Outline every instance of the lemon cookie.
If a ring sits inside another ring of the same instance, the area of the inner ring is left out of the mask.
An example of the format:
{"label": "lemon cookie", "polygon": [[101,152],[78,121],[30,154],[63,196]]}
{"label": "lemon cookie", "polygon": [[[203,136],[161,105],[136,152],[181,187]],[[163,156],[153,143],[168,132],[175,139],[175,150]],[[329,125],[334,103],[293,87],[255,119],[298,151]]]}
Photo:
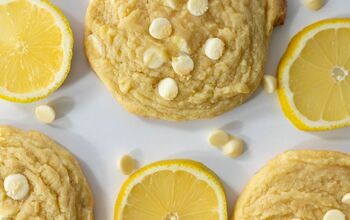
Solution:
{"label": "lemon cookie", "polygon": [[10,127],[0,127],[0,219],[62,219],[90,220],[94,219],[93,214],[93,198],[87,182],[80,168],[78,163],[72,155],[56,143],[41,133],[32,131],[26,132]]}
{"label": "lemon cookie", "polygon": [[343,202],[345,197],[350,191],[350,155],[337,152],[319,151],[290,151],[279,156],[271,161],[260,171],[256,174],[248,184],[238,200],[232,220],[249,220],[254,219],[265,220],[276,219],[283,220],[300,219],[304,220],[319,219],[340,219],[338,218],[329,218],[333,216],[346,216],[346,219],[350,219],[350,205]]}
{"label": "lemon cookie", "polygon": [[274,26],[278,25],[283,23],[286,11],[286,0],[209,0],[156,0],[152,1],[140,0],[121,0],[117,1],[103,0],[91,0],[87,11],[85,41],[87,55],[92,68],[121,104],[130,112],[147,117],[179,121],[213,117],[223,113],[243,103],[254,91],[260,83],[264,70],[269,39]]}

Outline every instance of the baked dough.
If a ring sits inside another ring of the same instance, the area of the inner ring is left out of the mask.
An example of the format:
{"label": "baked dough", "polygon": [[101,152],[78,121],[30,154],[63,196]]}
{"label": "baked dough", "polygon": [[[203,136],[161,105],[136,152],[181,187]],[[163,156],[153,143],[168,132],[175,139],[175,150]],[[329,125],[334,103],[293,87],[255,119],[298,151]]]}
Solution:
{"label": "baked dough", "polygon": [[299,218],[303,220],[312,220],[323,219],[323,217],[329,210],[334,209],[340,210],[346,215],[346,219],[350,219],[350,206],[346,204],[342,203],[343,196],[350,192],[350,155],[336,152],[320,151],[289,151],[279,156],[271,161],[260,171],[252,178],[238,200],[232,220],[290,220],[294,218]]}
{"label": "baked dough", "polygon": [[[38,132],[33,131],[25,132],[12,127],[0,126],[0,219],[14,219],[18,220],[39,219],[72,220],[93,220],[93,198],[87,182],[80,168],[78,163],[71,154],[46,136]],[[6,177],[13,174],[23,174],[28,180],[30,189],[28,195],[22,200],[17,201],[13,200],[7,196],[3,186],[3,182]]]}
{"label": "baked dough", "polygon": [[[130,112],[147,117],[178,121],[213,117],[223,113],[241,104],[253,93],[260,83],[264,70],[269,40],[273,27],[284,22],[286,11],[286,0],[209,0],[209,9],[201,16],[193,16],[186,7],[186,0],[120,0],[116,1],[108,0],[91,0],[87,11],[85,39],[86,53],[89,61],[93,69],[108,88],[123,106]],[[165,18],[169,20],[172,26],[172,32],[170,36],[160,40],[153,37],[149,34],[149,26],[156,18]],[[175,98],[171,100],[164,99],[158,93],[157,87],[160,81],[165,78],[173,78],[177,83],[179,92]],[[217,60],[212,60],[205,55],[205,44],[207,40],[214,37],[221,39],[225,44],[224,54]],[[172,67],[172,59],[184,53],[189,55],[193,59],[194,69],[188,74],[177,74]],[[145,65],[143,55],[149,48],[155,48],[159,50],[157,61],[153,60],[152,63],[162,65],[158,68],[150,68]],[[160,53],[164,56],[165,62],[158,57]]]}

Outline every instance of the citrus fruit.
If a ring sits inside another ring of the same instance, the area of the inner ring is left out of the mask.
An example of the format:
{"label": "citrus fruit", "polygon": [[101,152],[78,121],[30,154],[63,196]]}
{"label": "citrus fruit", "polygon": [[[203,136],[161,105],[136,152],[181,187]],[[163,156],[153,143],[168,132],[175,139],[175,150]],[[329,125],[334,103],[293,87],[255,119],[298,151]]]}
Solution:
{"label": "citrus fruit", "polygon": [[215,174],[206,167],[200,163],[189,160],[170,160],[153,163],[139,170],[130,176],[128,180],[124,183],[118,196],[115,208],[115,220],[152,220],[156,219],[163,220],[227,220],[227,213],[226,200],[223,188]]}
{"label": "citrus fruit", "polygon": [[285,114],[299,129],[312,131],[329,130],[350,125],[350,78],[349,74],[350,68],[350,19],[329,19],[318,22],[307,27],[295,36],[291,42],[280,63],[278,73],[278,80],[279,86],[278,90],[280,102],[283,110]]}
{"label": "citrus fruit", "polygon": [[64,81],[69,71],[72,57],[73,37],[68,21],[60,11],[47,0],[0,0],[0,25],[1,29],[0,36],[0,97],[10,101],[21,102],[31,102],[46,97],[58,88]]}

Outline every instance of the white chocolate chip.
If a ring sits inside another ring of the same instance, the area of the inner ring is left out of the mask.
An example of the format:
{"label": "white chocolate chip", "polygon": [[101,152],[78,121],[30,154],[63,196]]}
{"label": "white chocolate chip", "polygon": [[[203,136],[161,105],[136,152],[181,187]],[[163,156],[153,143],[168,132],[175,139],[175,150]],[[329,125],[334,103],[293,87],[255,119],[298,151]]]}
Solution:
{"label": "white chocolate chip", "polygon": [[8,196],[14,200],[22,200],[28,195],[29,191],[29,184],[27,179],[24,175],[20,174],[13,174],[8,176],[7,176],[4,181],[4,188],[6,192],[7,196]]}
{"label": "white chocolate chip", "polygon": [[244,148],[244,145],[242,140],[237,138],[232,138],[231,140],[224,145],[223,150],[223,154],[227,156],[232,158],[236,158],[240,156],[243,152]]}
{"label": "white chocolate chip", "polygon": [[134,158],[133,158],[129,155],[124,155],[119,159],[118,163],[118,167],[123,174],[128,175],[132,173],[132,172],[136,167],[136,162]]}
{"label": "white chocolate chip", "polygon": [[208,140],[210,144],[217,147],[221,147],[225,145],[229,140],[230,139],[230,135],[226,132],[222,130],[215,130],[209,135]]}
{"label": "white chocolate chip", "polygon": [[158,89],[159,95],[164,99],[170,101],[176,98],[178,94],[178,88],[177,84],[175,80],[171,78],[165,78],[159,82]]}
{"label": "white chocolate chip", "polygon": [[190,13],[194,16],[200,16],[204,14],[205,14],[209,7],[208,4],[208,0],[188,0],[187,4],[187,8]]}
{"label": "white chocolate chip", "polygon": [[172,32],[172,26],[168,19],[160,17],[153,20],[149,28],[149,32],[151,36],[157,39],[163,39],[170,36]]}
{"label": "white chocolate chip", "polygon": [[303,220],[300,218],[293,218],[290,220]]}
{"label": "white chocolate chip", "polygon": [[324,6],[325,1],[323,0],[304,0],[304,4],[308,9],[316,11],[320,9]]}
{"label": "white chocolate chip", "polygon": [[178,0],[163,0],[165,1],[165,5],[171,8],[171,9],[175,9],[173,10],[177,9],[178,5]]}
{"label": "white chocolate chip", "polygon": [[339,210],[333,209],[334,210],[330,210],[324,215],[323,220],[345,220],[346,216]]}
{"label": "white chocolate chip", "polygon": [[344,195],[342,199],[342,203],[349,205],[350,205],[350,193],[349,193],[345,195]]}
{"label": "white chocolate chip", "polygon": [[148,67],[148,68],[155,69],[160,68],[165,62],[165,56],[162,51],[159,50],[153,47],[151,47],[145,51],[143,57],[144,65]]}
{"label": "white chocolate chip", "polygon": [[35,108],[35,114],[37,118],[40,122],[48,124],[53,122],[55,120],[56,116],[55,110],[50,106],[48,105],[41,105]]}
{"label": "white chocolate chip", "polygon": [[267,93],[271,94],[275,92],[277,87],[277,82],[275,77],[270,75],[265,75],[263,79],[263,83],[264,89]]}
{"label": "white chocolate chip", "polygon": [[187,55],[181,55],[181,56],[173,58],[172,62],[172,66],[175,72],[180,75],[186,75],[190,73],[194,68],[194,63],[191,57]]}
{"label": "white chocolate chip", "polygon": [[217,38],[211,38],[207,40],[205,44],[205,53],[207,57],[213,60],[218,60],[223,54],[225,48],[225,44],[224,43],[221,39]]}

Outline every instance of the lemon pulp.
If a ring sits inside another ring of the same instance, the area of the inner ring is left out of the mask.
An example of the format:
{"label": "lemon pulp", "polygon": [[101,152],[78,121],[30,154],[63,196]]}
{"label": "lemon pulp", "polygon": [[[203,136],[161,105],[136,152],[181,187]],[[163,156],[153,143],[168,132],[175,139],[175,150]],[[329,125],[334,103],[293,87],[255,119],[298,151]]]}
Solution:
{"label": "lemon pulp", "polygon": [[6,1],[2,0],[0,3],[0,68],[1,72],[0,77],[0,95],[5,98],[15,101],[32,101],[46,96],[58,87],[63,81],[68,73],[71,57],[71,50],[73,42],[71,32],[68,24],[66,20],[55,7],[46,1],[40,0],[14,0]]}
{"label": "lemon pulp", "polygon": [[302,31],[293,39],[286,53],[282,59],[279,69],[279,94],[283,110],[296,126],[305,130],[327,130],[348,125],[350,122],[350,78],[349,74],[350,68],[350,19],[330,19],[313,24]]}
{"label": "lemon pulp", "polygon": [[199,166],[193,169],[182,169],[184,165],[178,164],[169,169],[168,164],[162,167],[158,165],[142,170],[131,177],[132,180],[127,181],[120,193],[116,207],[116,214],[115,219],[130,220],[152,220],[156,219],[163,220],[227,220],[226,207],[225,198],[221,186],[210,173],[208,177],[205,176],[208,174],[197,174],[203,172],[209,172]]}

